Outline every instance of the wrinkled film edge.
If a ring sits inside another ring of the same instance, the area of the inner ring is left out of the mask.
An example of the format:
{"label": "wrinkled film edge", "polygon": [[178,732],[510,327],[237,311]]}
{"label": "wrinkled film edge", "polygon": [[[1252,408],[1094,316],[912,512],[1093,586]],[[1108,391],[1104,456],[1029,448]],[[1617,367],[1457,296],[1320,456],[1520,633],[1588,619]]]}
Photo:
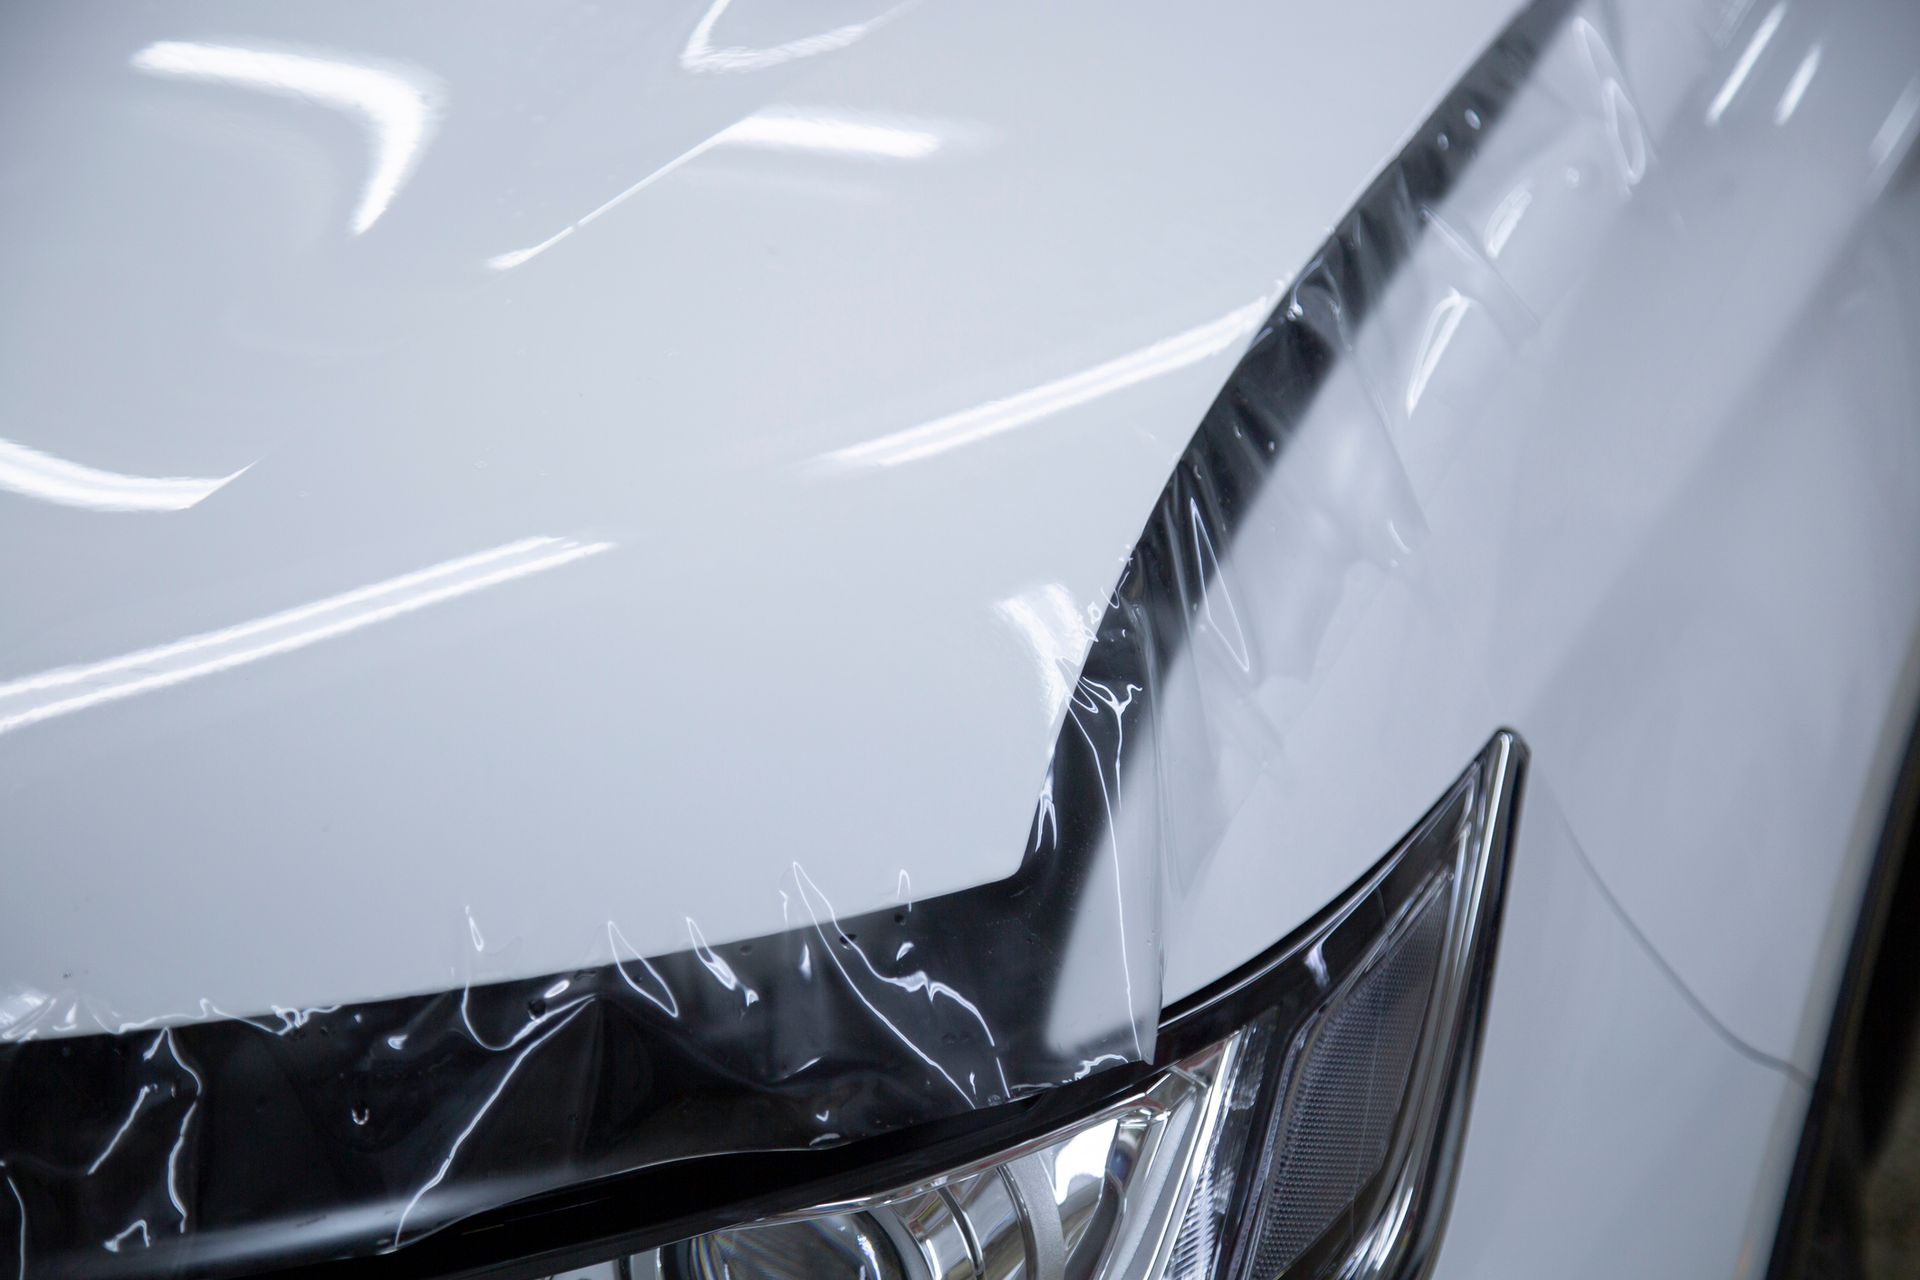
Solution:
{"label": "wrinkled film edge", "polygon": [[[1155,1076],[1099,1102],[1070,1122],[1040,1128],[989,1155],[874,1193],[852,1192],[789,1212],[751,1216],[728,1225],[736,1229],[792,1223],[910,1203],[1024,1160],[1109,1120],[1156,1106],[1177,1075],[1206,1081],[1198,1123],[1179,1155],[1181,1195],[1152,1206],[1146,1260],[1133,1259],[1119,1272],[1176,1280],[1272,1280],[1252,1262],[1250,1244],[1267,1182],[1252,1166],[1261,1143],[1238,1147],[1290,1111],[1294,1059],[1311,1053],[1311,1036],[1431,919],[1442,927],[1411,1070],[1381,1175],[1354,1194],[1352,1208],[1363,1227],[1342,1232],[1336,1222],[1280,1273],[1415,1280],[1429,1269],[1442,1234],[1469,1110],[1528,752],[1516,733],[1502,729],[1429,813],[1319,920],[1249,967],[1193,1000],[1185,1016],[1172,1019]],[[1204,1183],[1223,1174],[1235,1188],[1215,1210],[1222,1223],[1205,1223]],[[1111,1258],[1098,1274],[1115,1274]]]}

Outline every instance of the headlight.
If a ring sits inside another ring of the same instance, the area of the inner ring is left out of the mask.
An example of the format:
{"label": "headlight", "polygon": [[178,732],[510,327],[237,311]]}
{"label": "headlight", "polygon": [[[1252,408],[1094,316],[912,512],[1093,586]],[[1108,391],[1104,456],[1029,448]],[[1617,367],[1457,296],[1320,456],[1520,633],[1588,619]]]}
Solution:
{"label": "headlight", "polygon": [[1465,1115],[1524,747],[1504,732],[1418,827],[1353,890],[1287,944],[1172,1017],[1163,1036],[1173,1060],[1134,1088],[1077,1121],[910,1185],[727,1228],[558,1274],[573,1280],[1258,1280],[1417,1274],[1437,1238]]}

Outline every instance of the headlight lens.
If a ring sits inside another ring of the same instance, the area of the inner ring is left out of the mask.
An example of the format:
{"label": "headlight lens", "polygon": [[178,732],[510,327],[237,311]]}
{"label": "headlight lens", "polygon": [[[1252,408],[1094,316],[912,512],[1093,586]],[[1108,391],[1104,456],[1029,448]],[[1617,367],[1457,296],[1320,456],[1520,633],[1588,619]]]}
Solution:
{"label": "headlight lens", "polygon": [[1142,1084],[1078,1121],[991,1157],[894,1190],[708,1233],[559,1275],[586,1280],[1289,1280],[1330,1276],[1398,1276],[1416,1273],[1437,1242],[1471,1079],[1523,748],[1504,732],[1420,825],[1351,892],[1296,938],[1173,1018],[1167,1038],[1179,1056]]}

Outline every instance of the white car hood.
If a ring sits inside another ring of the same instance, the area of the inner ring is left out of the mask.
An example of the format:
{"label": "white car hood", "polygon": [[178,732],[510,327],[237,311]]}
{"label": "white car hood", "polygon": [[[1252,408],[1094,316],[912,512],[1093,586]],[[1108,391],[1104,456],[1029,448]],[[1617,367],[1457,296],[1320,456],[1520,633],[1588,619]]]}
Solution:
{"label": "white car hood", "polygon": [[[1019,864],[1070,684],[1122,563],[1197,421],[1290,275],[1508,14],[1508,2],[1243,5],[1152,25],[1089,7],[841,4],[807,19],[724,1],[628,15],[573,8],[302,10],[206,5],[60,21],[8,43],[0,251],[9,285],[0,361],[0,803],[9,862],[0,969],[10,1017],[59,1004],[59,1030],[332,1004],[563,970],[626,948],[650,955],[783,928],[797,868],[844,914],[1004,878]],[[1386,848],[1371,841],[1303,850],[1299,889],[1273,888],[1258,930],[1216,938],[1188,988],[1278,938]],[[1431,769],[1406,779],[1407,796],[1437,795]],[[1390,838],[1419,807],[1368,820]]]}

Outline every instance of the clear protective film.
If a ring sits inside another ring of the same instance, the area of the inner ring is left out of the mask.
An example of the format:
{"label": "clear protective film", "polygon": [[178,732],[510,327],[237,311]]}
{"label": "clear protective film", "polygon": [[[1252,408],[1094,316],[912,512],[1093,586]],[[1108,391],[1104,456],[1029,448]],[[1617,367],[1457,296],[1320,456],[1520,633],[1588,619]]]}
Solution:
{"label": "clear protective film", "polygon": [[[1400,428],[1420,397],[1447,396],[1486,315],[1497,343],[1518,347],[1580,280],[1590,250],[1657,162],[1654,125],[1715,86],[1743,55],[1702,6],[1547,1],[1530,7],[1464,76],[1295,279],[1192,439],[1132,551],[1076,677],[1019,870],[1006,880],[875,912],[844,916],[797,866],[785,891],[789,929],[641,956],[610,926],[600,961],[574,971],[362,1003],[124,1026],[83,999],[13,1000],[0,1014],[0,1258],[18,1255],[21,1276],[226,1275],[404,1250],[454,1223],[593,1180],[707,1156],[834,1147],[972,1113],[1161,1056],[1164,920],[1280,751],[1266,676],[1309,668],[1323,636],[1305,633],[1354,564],[1392,565],[1420,540],[1421,507],[1407,486]],[[1920,90],[1913,86],[1830,187],[1869,200],[1913,140]],[[1350,392],[1362,427],[1326,453],[1300,432],[1308,413]],[[1532,258],[1524,226],[1550,205],[1573,237]],[[1445,262],[1394,294],[1417,250]],[[1274,1227],[1274,1256],[1304,1247],[1299,1223]],[[1276,558],[1301,572],[1266,574]]]}
{"label": "clear protective film", "polygon": [[1164,1068],[1087,1095],[1060,1121],[1031,1117],[1015,1132],[994,1135],[986,1156],[954,1160],[921,1151],[911,1180],[861,1195],[888,1175],[878,1168],[796,1210],[766,1215],[738,1209],[721,1229],[682,1235],[657,1227],[637,1233],[657,1243],[577,1241],[561,1255],[523,1254],[501,1279],[606,1280],[857,1280],[1316,1280],[1415,1275],[1433,1255],[1444,1223],[1468,1111],[1522,789],[1527,750],[1514,734],[1502,731],[1416,827],[1347,892],[1284,942],[1198,998],[1172,1008],[1163,1031]]}

